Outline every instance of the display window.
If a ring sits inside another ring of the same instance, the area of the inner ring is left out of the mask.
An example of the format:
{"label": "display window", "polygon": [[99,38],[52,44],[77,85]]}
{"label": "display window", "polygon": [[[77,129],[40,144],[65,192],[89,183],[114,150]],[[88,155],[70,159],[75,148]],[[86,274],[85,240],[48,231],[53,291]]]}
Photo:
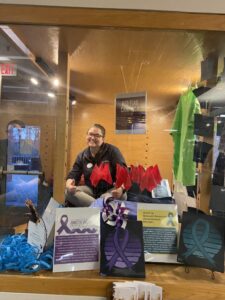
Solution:
{"label": "display window", "polygon": [[[200,30],[132,29],[105,27],[93,28],[89,27],[1,24],[0,30],[0,241],[9,235],[25,232],[32,215],[31,205],[38,216],[42,216],[52,199],[65,208],[78,208],[78,215],[82,214],[82,208],[90,206],[103,209],[106,225],[112,221],[101,200],[112,198],[126,204],[132,211],[132,219],[144,224],[146,246],[134,234],[143,230],[129,222],[126,233],[117,231],[117,246],[122,248],[121,239],[133,233],[133,241],[138,242],[137,260],[145,254],[145,261],[151,262],[157,257],[157,262],[180,263],[185,258],[179,253],[181,261],[177,262],[178,235],[183,216],[189,221],[188,211],[224,218],[225,212],[225,96],[224,32]],[[58,213],[57,218],[60,233],[56,231],[58,241],[62,241],[61,231],[74,233],[67,221],[71,214]],[[113,260],[110,271],[100,268],[107,274],[114,275],[113,266],[129,266],[129,262],[118,261],[108,249],[102,261]],[[106,237],[102,244],[102,251],[114,241],[113,231],[107,227],[96,230]],[[160,242],[148,244],[149,229],[152,225],[151,240],[155,240],[157,235],[169,233],[167,248]],[[71,271],[62,261],[60,254],[65,249],[58,247],[56,270]],[[190,225],[185,223],[183,247],[188,247]],[[220,251],[224,245],[220,238],[220,225],[215,220],[219,249],[215,247],[214,251]],[[204,243],[200,237],[202,222],[194,235]],[[115,226],[125,226],[122,220],[113,220]],[[144,265],[140,263],[140,277],[144,277]],[[148,248],[157,250],[157,256],[147,252]],[[214,270],[211,264],[202,263],[201,266]],[[154,227],[148,219],[154,214]],[[167,258],[167,253],[174,255],[172,260]],[[116,205],[119,210],[126,208]],[[92,240],[98,241],[97,234]],[[209,219],[205,217],[205,225]],[[189,249],[191,254],[197,254]],[[220,271],[224,268],[214,268]],[[122,270],[122,276],[127,273]]]}

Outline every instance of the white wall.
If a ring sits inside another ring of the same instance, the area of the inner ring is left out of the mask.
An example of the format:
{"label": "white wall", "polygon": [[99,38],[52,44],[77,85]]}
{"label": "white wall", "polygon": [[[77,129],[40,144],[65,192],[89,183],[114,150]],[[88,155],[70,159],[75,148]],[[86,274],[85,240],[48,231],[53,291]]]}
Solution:
{"label": "white wall", "polygon": [[57,6],[80,7],[110,8],[127,9],[132,9],[155,10],[169,11],[192,12],[218,13],[225,13],[225,1],[221,0],[164,0],[63,0],[18,0],[0,0],[0,3],[5,4],[19,4],[36,5]]}

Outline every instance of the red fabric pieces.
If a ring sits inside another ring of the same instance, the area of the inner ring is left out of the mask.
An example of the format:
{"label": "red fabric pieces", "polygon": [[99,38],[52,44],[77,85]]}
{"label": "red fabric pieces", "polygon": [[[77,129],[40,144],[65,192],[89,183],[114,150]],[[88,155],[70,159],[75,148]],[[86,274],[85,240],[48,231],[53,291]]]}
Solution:
{"label": "red fabric pieces", "polygon": [[141,191],[145,190],[145,189],[150,192],[160,183],[162,179],[157,165],[156,165],[153,167],[151,166],[146,169],[146,171],[141,171],[142,173],[141,181],[140,183],[140,187]]}
{"label": "red fabric pieces", "polygon": [[90,178],[91,184],[95,187],[97,186],[100,180],[104,180],[105,181],[111,185],[112,185],[112,179],[108,163],[101,163],[99,166],[96,164],[93,169]]}
{"label": "red fabric pieces", "polygon": [[144,167],[140,165],[139,164],[136,168],[135,166],[131,165],[130,177],[132,182],[139,184],[141,183],[143,175],[144,175],[145,171]]}
{"label": "red fabric pieces", "polygon": [[129,190],[132,184],[131,183],[130,175],[127,168],[118,164],[116,166],[116,181],[115,185],[117,189],[123,185],[126,190]]}
{"label": "red fabric pieces", "polygon": [[153,167],[153,172],[152,170],[156,183],[159,184],[161,182],[162,178],[157,164]]}

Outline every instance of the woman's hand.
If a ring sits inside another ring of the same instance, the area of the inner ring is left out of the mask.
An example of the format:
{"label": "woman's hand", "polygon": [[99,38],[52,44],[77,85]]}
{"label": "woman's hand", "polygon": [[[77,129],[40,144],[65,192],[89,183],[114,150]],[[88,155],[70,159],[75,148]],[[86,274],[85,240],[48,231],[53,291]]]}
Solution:
{"label": "woman's hand", "polygon": [[118,199],[120,199],[121,198],[123,194],[123,190],[125,190],[121,187],[120,187],[118,188],[117,188],[111,191],[112,197]]}
{"label": "woman's hand", "polygon": [[66,184],[66,188],[68,193],[75,193],[76,189],[75,180],[73,179],[67,179]]}

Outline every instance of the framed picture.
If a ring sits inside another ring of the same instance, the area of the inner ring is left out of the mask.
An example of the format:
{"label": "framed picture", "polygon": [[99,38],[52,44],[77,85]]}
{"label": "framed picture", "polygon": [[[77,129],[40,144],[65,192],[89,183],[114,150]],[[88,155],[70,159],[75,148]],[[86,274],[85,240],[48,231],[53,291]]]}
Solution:
{"label": "framed picture", "polygon": [[121,94],[117,95],[115,100],[116,112],[116,134],[146,134],[146,110],[147,96],[146,92],[141,92],[139,93]]}

